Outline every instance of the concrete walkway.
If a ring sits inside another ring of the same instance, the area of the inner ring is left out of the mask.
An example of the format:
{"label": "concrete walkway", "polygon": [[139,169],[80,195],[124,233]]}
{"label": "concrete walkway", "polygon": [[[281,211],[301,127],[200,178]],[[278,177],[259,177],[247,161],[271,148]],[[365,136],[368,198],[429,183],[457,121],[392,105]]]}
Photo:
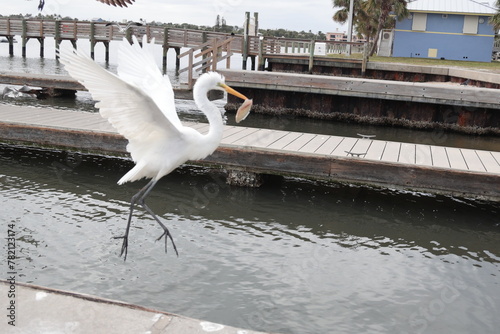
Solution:
{"label": "concrete walkway", "polygon": [[[189,318],[121,302],[104,299],[88,295],[74,293],[21,283],[12,284],[8,281],[0,280],[0,292],[4,314],[0,323],[0,333],[50,333],[115,334],[137,333],[158,334],[192,334],[205,333],[228,334],[252,334],[265,333],[239,329],[214,323]],[[14,293],[14,298],[8,297]]]}

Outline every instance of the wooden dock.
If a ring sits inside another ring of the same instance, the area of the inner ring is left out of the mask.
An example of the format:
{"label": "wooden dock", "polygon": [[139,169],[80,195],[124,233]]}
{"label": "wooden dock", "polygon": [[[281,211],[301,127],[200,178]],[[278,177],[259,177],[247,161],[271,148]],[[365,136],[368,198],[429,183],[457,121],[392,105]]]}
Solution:
{"label": "wooden dock", "polygon": [[[500,152],[394,142],[381,140],[313,134],[234,126],[226,126],[220,147],[205,160],[192,163],[266,174],[274,174],[398,189],[500,201]],[[0,142],[109,155],[124,155],[127,141],[97,114],[53,109],[0,105]],[[203,132],[208,131],[208,124],[202,123],[185,124]]]}
{"label": "wooden dock", "polygon": [[[487,128],[494,132],[500,128],[500,95],[497,89],[438,83],[421,83],[319,75],[293,73],[230,70],[219,70],[225,77],[228,84],[250,98],[256,95],[255,105],[259,112],[272,114],[289,112],[310,117],[356,121],[365,119],[401,126],[409,126],[415,121],[433,126],[438,125],[443,127],[454,126],[456,130],[465,129],[469,131]],[[231,95],[228,99],[230,104],[238,103]]]}
{"label": "wooden dock", "polygon": [[[245,35],[186,29],[170,28],[165,26],[153,25],[130,26],[126,29],[115,24],[110,24],[102,22],[0,18],[0,37],[5,37],[9,45],[9,55],[14,56],[14,48],[15,36],[20,36],[22,40],[22,57],[26,56],[27,43],[31,39],[37,39],[40,45],[40,56],[44,58],[45,41],[47,37],[54,38],[57,50],[63,41],[69,41],[76,47],[77,39],[86,39],[90,41],[91,57],[94,58],[96,43],[103,43],[105,47],[105,60],[109,61],[109,46],[111,41],[120,41],[125,38],[132,42],[132,35],[136,36],[140,41],[144,35],[150,43],[153,40],[163,48],[163,68],[166,72],[167,51],[173,48],[178,56],[175,69],[179,69],[180,62],[179,58],[188,57],[189,65],[187,69],[191,70],[194,62],[192,51],[201,50],[195,57],[203,57],[203,61],[213,58],[214,64],[226,58],[228,63],[232,54],[239,53],[243,58],[242,68],[247,69],[247,58],[251,57],[252,63],[251,70],[255,69],[256,60],[259,56],[259,68],[263,68],[267,58],[279,55],[292,55],[307,52],[310,69],[317,59],[330,60],[325,54],[341,54],[346,53],[348,49],[359,52],[364,52],[367,46],[363,43],[353,42],[280,38],[265,36],[250,35],[247,28]],[[318,41],[324,45],[325,52],[321,55],[315,55],[315,45]],[[191,49],[181,55],[180,48],[186,48]],[[250,19],[249,12],[247,12],[247,23]],[[207,45],[214,50],[207,51]],[[362,63],[366,64],[367,58]]]}

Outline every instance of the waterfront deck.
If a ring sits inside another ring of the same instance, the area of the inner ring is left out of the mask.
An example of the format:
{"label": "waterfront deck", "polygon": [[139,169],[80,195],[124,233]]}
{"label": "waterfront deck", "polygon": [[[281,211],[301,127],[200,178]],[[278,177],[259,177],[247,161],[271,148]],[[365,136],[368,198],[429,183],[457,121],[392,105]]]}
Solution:
{"label": "waterfront deck", "polygon": [[0,280],[0,291],[4,297],[11,293],[15,293],[15,298],[11,299],[16,304],[5,304],[7,308],[7,316],[0,324],[0,333],[44,333],[57,331],[85,333],[150,333],[191,334],[213,332],[224,334],[235,334],[239,333],[258,334],[265,333],[248,330],[244,330],[219,324],[203,321],[122,302],[77,293],[42,287],[34,285]]}
{"label": "waterfront deck", "polygon": [[[225,126],[222,142],[216,152],[202,161],[194,163],[261,173],[295,176],[384,187],[453,195],[461,197],[500,200],[500,152],[395,142],[381,140],[283,131],[235,126]],[[4,105],[0,105],[0,142],[66,149],[99,154],[116,155],[125,155],[126,139],[119,135],[100,115],[73,111]],[[203,133],[208,130],[208,123],[189,123],[188,125]]]}

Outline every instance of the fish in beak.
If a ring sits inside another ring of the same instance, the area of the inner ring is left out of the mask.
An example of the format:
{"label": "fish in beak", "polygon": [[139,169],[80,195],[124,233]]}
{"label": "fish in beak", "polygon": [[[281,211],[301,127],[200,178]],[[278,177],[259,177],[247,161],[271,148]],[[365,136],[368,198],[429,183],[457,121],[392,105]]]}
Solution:
{"label": "fish in beak", "polygon": [[253,100],[248,98],[242,94],[225,84],[221,84],[221,86],[226,92],[244,100],[243,104],[238,108],[235,119],[236,119],[236,123],[238,123],[245,119],[249,114],[252,106],[253,104]]}

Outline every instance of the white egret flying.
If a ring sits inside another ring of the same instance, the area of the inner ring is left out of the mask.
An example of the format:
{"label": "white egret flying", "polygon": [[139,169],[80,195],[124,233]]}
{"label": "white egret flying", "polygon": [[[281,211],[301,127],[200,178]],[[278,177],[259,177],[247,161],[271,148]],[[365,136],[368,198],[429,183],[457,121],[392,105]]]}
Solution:
{"label": "white egret flying", "polygon": [[213,72],[203,74],[197,80],[193,90],[193,96],[196,104],[205,114],[210,125],[208,133],[203,135],[191,128],[182,125],[175,108],[173,89],[167,75],[163,76],[155,61],[152,49],[155,41],[148,43],[145,35],[141,46],[133,35],[133,45],[124,40],[119,49],[117,75],[105,70],[86,55],[76,50],[60,51],[60,59],[68,73],[87,88],[94,100],[99,101],[96,105],[102,117],[106,118],[118,132],[128,139],[127,149],[136,165],[119,180],[118,184],[147,178],[151,179],[139,192],[132,197],[126,230],[123,239],[121,254],[126,260],[129,233],[133,211],[136,204],[141,205],[156,221],[165,232],[156,240],[165,237],[165,251],[167,251],[167,242],[169,237],[178,256],[178,252],[169,230],[146,204],[145,200],[159,179],[168,174],[186,161],[203,159],[215,151],[222,138],[224,124],[221,110],[207,98],[207,92],[211,90],[224,90],[246,101],[236,113],[237,122],[244,119],[250,111],[252,101],[225,84],[223,75]]}

